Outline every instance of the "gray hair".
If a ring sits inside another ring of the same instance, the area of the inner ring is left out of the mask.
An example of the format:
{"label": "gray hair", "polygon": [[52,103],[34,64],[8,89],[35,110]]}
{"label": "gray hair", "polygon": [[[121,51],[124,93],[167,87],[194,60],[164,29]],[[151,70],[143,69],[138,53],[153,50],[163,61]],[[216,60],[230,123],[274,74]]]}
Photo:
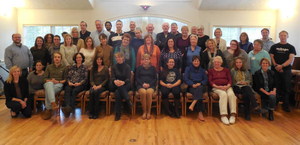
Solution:
{"label": "gray hair", "polygon": [[198,36],[193,34],[191,34],[190,37],[190,39],[193,37],[197,38],[195,39],[198,40]]}
{"label": "gray hair", "polygon": [[95,20],[95,24],[97,21],[99,22],[103,25],[102,21],[100,20]]}
{"label": "gray hair", "polygon": [[[213,62],[217,59],[219,59],[222,64],[223,62],[223,60],[221,56],[217,56],[213,58]],[[216,53],[216,52],[215,51],[215,53]]]}
{"label": "gray hair", "polygon": [[204,26],[203,25],[199,25],[201,26],[198,26],[198,29],[200,29],[204,30]]}
{"label": "gray hair", "polygon": [[176,25],[176,28],[178,26],[177,23],[173,22],[172,24],[171,22],[171,26]]}
{"label": "gray hair", "polygon": [[142,34],[142,29],[140,27],[136,27],[135,31],[140,31]]}

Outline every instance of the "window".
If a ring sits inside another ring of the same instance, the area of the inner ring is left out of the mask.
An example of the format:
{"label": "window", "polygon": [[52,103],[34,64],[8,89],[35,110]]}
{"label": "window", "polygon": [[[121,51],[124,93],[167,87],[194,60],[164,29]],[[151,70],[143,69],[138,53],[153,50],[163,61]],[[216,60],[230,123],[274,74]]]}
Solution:
{"label": "window", "polygon": [[246,32],[248,35],[250,43],[257,39],[259,39],[263,36],[261,36],[261,30],[266,27],[233,27],[235,26],[229,27],[225,27],[219,26],[221,27],[215,26],[213,28],[212,35],[214,38],[214,32],[216,28],[221,28],[222,32],[222,38],[226,40],[226,43],[228,47],[229,45],[231,40],[236,39],[234,40],[240,41],[239,39],[240,35],[242,32]]}
{"label": "window", "polygon": [[[146,27],[148,23],[153,23],[154,27],[154,31],[155,33],[159,33],[162,32],[162,25],[164,22],[168,22],[170,24],[174,22],[177,23],[178,29],[178,30],[181,34],[181,27],[185,25],[186,26],[188,25],[182,22],[170,19],[155,17],[131,17],[133,18],[129,18],[119,19],[122,21],[123,25],[123,26],[122,30],[125,32],[130,30],[129,25],[130,25],[130,21],[134,21],[136,23],[136,27],[140,27],[141,28],[143,33],[146,32]],[[116,31],[116,22],[117,20],[113,21],[111,21],[112,25],[112,31]],[[171,26],[170,26],[169,31],[171,31]],[[104,22],[103,22],[104,24],[106,23]]]}
{"label": "window", "polygon": [[52,33],[53,35],[57,35],[61,36],[61,42],[65,41],[64,40],[61,35],[61,33],[65,31],[66,32],[70,33],[70,32],[73,27],[77,27],[78,29],[78,26],[24,26],[23,29],[23,39],[24,39],[23,43],[30,48],[30,47],[34,46],[35,40],[37,36],[42,36],[44,38],[45,35],[49,33]]}

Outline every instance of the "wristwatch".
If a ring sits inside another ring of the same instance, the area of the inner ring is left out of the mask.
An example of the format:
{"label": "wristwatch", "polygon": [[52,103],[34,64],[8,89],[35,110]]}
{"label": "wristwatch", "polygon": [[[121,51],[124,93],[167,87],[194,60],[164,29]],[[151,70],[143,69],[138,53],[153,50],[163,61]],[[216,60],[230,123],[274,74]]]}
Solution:
{"label": "wristwatch", "polygon": [[282,66],[283,67],[285,67],[283,63]]}

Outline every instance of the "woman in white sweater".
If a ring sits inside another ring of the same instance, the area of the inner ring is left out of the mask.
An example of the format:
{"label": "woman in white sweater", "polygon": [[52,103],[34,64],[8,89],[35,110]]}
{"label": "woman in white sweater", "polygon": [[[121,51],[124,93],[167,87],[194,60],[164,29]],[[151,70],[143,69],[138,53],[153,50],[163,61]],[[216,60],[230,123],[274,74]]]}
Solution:
{"label": "woman in white sweater", "polygon": [[67,34],[66,33],[64,40],[64,44],[60,46],[60,51],[62,55],[62,64],[63,64],[70,69],[73,64],[74,66],[73,55],[76,54],[78,52],[77,48],[73,43],[71,35]]}
{"label": "woman in white sweater", "polygon": [[227,51],[226,41],[225,40],[221,38],[222,34],[222,30],[220,28],[216,28],[214,32],[214,37],[215,35],[214,41],[216,42],[217,46],[217,48],[221,50],[223,53],[226,49]]}

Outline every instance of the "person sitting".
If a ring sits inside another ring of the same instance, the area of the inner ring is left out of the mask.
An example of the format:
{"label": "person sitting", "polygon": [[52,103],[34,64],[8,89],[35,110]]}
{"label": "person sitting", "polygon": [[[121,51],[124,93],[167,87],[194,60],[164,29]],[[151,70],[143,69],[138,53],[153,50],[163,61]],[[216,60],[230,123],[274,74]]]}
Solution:
{"label": "person sitting", "polygon": [[[229,69],[222,67],[223,59],[219,56],[217,56],[213,58],[214,68],[211,68],[208,72],[209,83],[212,88],[212,92],[218,94],[219,98],[219,106],[221,118],[221,120],[225,125],[233,124],[235,123],[236,116],[235,118],[236,112],[236,97],[231,87],[232,81]],[[227,108],[227,104],[229,101],[229,105],[231,116],[230,114],[230,118],[228,121],[227,115],[228,113]]]}
{"label": "person sitting", "polygon": [[89,119],[96,119],[98,118],[99,110],[99,95],[106,90],[107,90],[108,86],[109,78],[109,72],[108,67],[104,65],[103,57],[102,55],[98,55],[94,58],[93,62],[93,66],[91,71],[90,72],[90,81],[91,87],[89,91],[89,102],[90,110]]}
{"label": "person sitting", "polygon": [[256,101],[256,99],[254,95],[254,93],[251,86],[251,80],[252,80],[249,72],[243,62],[243,59],[240,57],[235,57],[232,63],[232,69],[230,70],[233,84],[233,89],[236,94],[242,94],[243,98],[244,105],[244,109],[245,119],[249,121],[251,120],[250,116],[250,112],[249,107],[250,109],[250,102],[255,111],[256,111],[263,114],[267,113],[268,111],[264,109],[260,108]]}
{"label": "person sitting", "polygon": [[231,65],[234,58],[237,57],[241,57],[243,61],[243,63],[246,67],[248,69],[252,68],[250,66],[250,60],[248,59],[248,55],[244,50],[239,47],[239,44],[237,40],[232,40],[230,43],[230,49],[225,50],[223,53],[224,56],[227,62],[224,62],[228,64],[227,65],[231,70]]}
{"label": "person sitting", "polygon": [[14,118],[18,117],[20,111],[26,118],[30,118],[32,113],[30,105],[30,100],[28,99],[29,91],[28,82],[26,79],[26,78],[21,77],[21,68],[17,66],[10,67],[8,79],[4,82],[4,92],[6,99],[6,104],[7,108],[11,109],[11,117]]}
{"label": "person sitting", "polygon": [[[167,67],[164,67],[163,71],[160,74],[160,88],[162,95],[162,102],[167,114],[171,117],[181,118],[178,111],[180,102],[180,92],[181,76],[180,72],[177,68],[173,67],[175,66],[175,62],[174,58],[169,58],[167,61]],[[172,93],[174,97],[175,111],[175,115],[172,113],[171,112],[169,108],[169,93]]]}
{"label": "person sitting", "polygon": [[52,111],[55,110],[59,109],[59,108],[55,102],[55,94],[59,92],[63,89],[63,86],[66,81],[66,80],[68,73],[68,68],[64,65],[61,63],[62,59],[62,54],[59,52],[55,52],[53,58],[54,56],[54,63],[48,66],[45,71],[44,75],[44,79],[45,85],[44,83],[45,95],[45,107],[46,109],[42,116],[43,119],[46,120],[50,119],[52,115]]}
{"label": "person sitting", "polygon": [[36,67],[35,71],[29,73],[29,74],[27,78],[29,86],[29,97],[33,99],[29,99],[33,102],[30,102],[32,106],[31,107],[33,110],[34,101],[33,103],[34,99],[33,100],[35,93],[35,92],[39,90],[43,90],[44,88],[43,86],[44,82],[44,72],[43,70],[44,66],[43,67],[42,61],[38,60],[39,61],[36,61],[35,69]]}
{"label": "person sitting", "polygon": [[67,118],[70,116],[70,112],[73,110],[75,110],[75,101],[78,94],[85,89],[85,87],[88,77],[88,70],[87,66],[83,65],[83,63],[85,60],[85,58],[83,54],[81,53],[77,53],[73,56],[73,60],[76,64],[77,65],[73,65],[68,73],[67,81],[67,85],[65,87],[65,97],[64,99],[65,107],[62,107],[62,112],[63,112],[65,117]]}
{"label": "person sitting", "polygon": [[161,53],[159,47],[153,44],[153,39],[151,35],[150,34],[146,34],[144,38],[144,45],[140,46],[140,47],[137,54],[137,60],[136,67],[137,67],[143,64],[145,62],[142,60],[142,56],[145,54],[149,54],[151,58],[150,59],[152,67],[153,65],[156,69],[157,73],[159,72],[159,62]]}
{"label": "person sitting", "polygon": [[[208,39],[206,42],[206,46],[208,49],[203,51],[203,53],[201,53],[201,61],[200,61],[201,63],[201,67],[207,71],[210,69],[214,67],[213,59],[217,56],[219,56],[221,57],[223,62],[227,62],[226,61],[221,50],[218,49],[216,43],[213,39]],[[222,67],[228,68],[227,67],[227,63],[222,63]]]}
{"label": "person sitting", "polygon": [[[127,33],[125,33],[122,37],[122,41],[121,45],[115,47],[114,49],[114,53],[115,55],[118,51],[119,52],[123,53],[123,57],[125,58],[124,62],[130,66],[132,72],[134,72],[136,63],[136,57],[133,47],[129,45],[131,38],[131,36]],[[114,64],[118,63],[117,62],[115,56],[114,59]]]}
{"label": "person sitting", "polygon": [[[109,85],[109,88],[111,92],[115,92],[115,97],[116,101],[115,106],[115,113],[116,113],[115,117],[115,121],[121,120],[120,119],[121,115],[121,111],[122,99],[124,99],[129,107],[131,108],[133,105],[129,97],[128,92],[131,88],[130,82],[131,78],[131,71],[130,67],[124,60],[124,56],[122,52],[117,52],[115,55],[116,64],[112,66],[111,71],[111,81]],[[125,34],[123,35],[127,35],[131,36],[129,34]]]}
{"label": "person sitting", "polygon": [[[155,67],[151,65],[150,60],[151,60],[151,56],[149,54],[145,54],[142,56],[142,60],[143,64],[136,68],[136,77],[137,89],[140,95],[143,112],[142,119],[151,119],[151,109],[152,99],[153,93],[156,87],[157,81],[157,75]],[[148,34],[145,36],[149,35],[151,38],[152,36]]]}
{"label": "person sitting", "polygon": [[269,68],[271,64],[270,60],[267,58],[262,58],[260,62],[261,69],[257,70],[254,74],[253,78],[254,82],[253,87],[256,92],[261,96],[261,99],[262,107],[269,110],[269,119],[270,121],[274,121],[273,112],[275,110],[276,98],[276,87],[277,79],[275,76],[275,72],[274,72],[271,70]]}
{"label": "person sitting", "polygon": [[197,104],[197,108],[199,113],[198,118],[200,121],[204,121],[203,113],[202,112],[206,110],[204,110],[203,101],[203,92],[205,92],[205,87],[207,83],[208,79],[205,70],[200,67],[200,56],[198,55],[194,55],[192,58],[192,65],[188,66],[185,70],[185,73],[184,78],[185,82],[189,87],[188,86],[188,90],[192,95],[193,93],[193,101],[191,105],[189,107],[190,110],[193,111],[195,105]]}

